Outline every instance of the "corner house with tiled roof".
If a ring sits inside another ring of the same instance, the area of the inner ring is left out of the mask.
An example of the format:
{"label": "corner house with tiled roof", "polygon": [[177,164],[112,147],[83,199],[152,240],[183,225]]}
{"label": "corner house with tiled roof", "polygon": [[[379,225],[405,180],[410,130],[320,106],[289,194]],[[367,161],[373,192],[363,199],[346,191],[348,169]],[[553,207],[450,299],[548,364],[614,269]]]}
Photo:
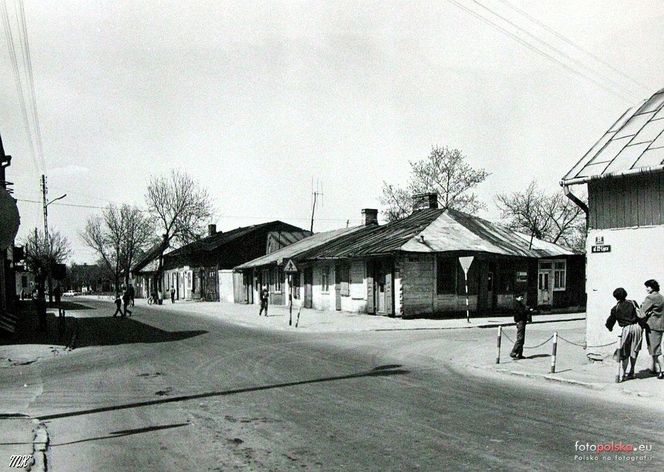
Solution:
{"label": "corner house with tiled roof", "polygon": [[243,280],[234,278],[233,267],[281,248],[312,234],[307,230],[279,221],[273,221],[239,228],[224,232],[216,230],[216,225],[208,225],[208,236],[170,252],[164,256],[163,286],[167,290],[173,287],[176,299],[218,301],[222,300],[233,302],[238,297],[242,297]]}
{"label": "corner house with tiled roof", "polygon": [[[457,211],[437,209],[437,194],[420,195],[412,215],[401,220],[383,225],[377,224],[377,210],[363,210],[364,222],[362,226],[317,234],[266,256],[241,265],[235,269],[243,273],[245,280],[253,280],[252,298],[246,297],[249,303],[257,301],[257,291],[263,280],[278,280],[278,287],[270,283],[271,303],[281,305],[289,303],[287,294],[293,293],[294,305],[318,309],[348,311],[390,316],[414,317],[419,316],[455,316],[465,313],[467,305],[472,316],[511,310],[515,293],[526,293],[528,303],[546,308],[580,308],[585,301],[583,256],[560,246],[511,231],[499,225]],[[291,284],[283,272],[290,261],[297,270]]]}
{"label": "corner house with tiled roof", "polygon": [[[611,294],[616,287],[625,287],[629,298],[641,302],[645,296],[643,281],[653,278],[662,283],[664,279],[664,250],[661,245],[664,240],[664,88],[646,100],[627,110],[564,177],[561,182],[566,194],[587,212],[589,229],[587,240],[587,346],[600,346],[615,340],[616,335],[607,331],[604,324],[615,301]],[[575,185],[588,185],[588,206],[581,202],[573,195]],[[616,346],[609,346],[596,351],[610,351]]]}

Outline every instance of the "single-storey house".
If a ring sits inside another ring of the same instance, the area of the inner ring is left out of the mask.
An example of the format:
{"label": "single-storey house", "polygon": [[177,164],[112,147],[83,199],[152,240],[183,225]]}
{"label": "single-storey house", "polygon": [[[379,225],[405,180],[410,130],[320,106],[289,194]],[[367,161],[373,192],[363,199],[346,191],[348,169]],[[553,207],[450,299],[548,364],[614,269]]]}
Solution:
{"label": "single-storey house", "polygon": [[[473,315],[511,310],[515,293],[525,293],[528,303],[546,309],[574,309],[584,306],[584,256],[557,245],[514,232],[499,225],[458,211],[438,209],[436,194],[425,194],[416,205],[417,210],[404,219],[383,225],[377,225],[377,210],[364,209],[364,226],[315,235],[280,251],[236,267],[244,276],[245,282],[251,281],[256,302],[256,288],[267,279],[271,294],[270,303],[287,304],[289,292],[296,303],[306,307],[405,317],[441,315],[452,316],[464,313],[467,305]],[[290,282],[283,274],[284,265],[291,260],[298,270]]]}
{"label": "single-storey house", "polygon": [[[568,196],[582,207],[588,215],[587,258],[587,278],[586,291],[588,295],[586,341],[589,349],[599,352],[612,352],[616,345],[604,346],[616,340],[615,328],[612,334],[603,326],[615,301],[611,294],[616,287],[625,287],[629,298],[641,303],[646,295],[644,282],[650,278],[664,283],[664,249],[661,244],[664,239],[664,88],[646,100],[627,110],[568,173],[560,181]],[[578,185],[588,185],[588,205],[578,201],[571,189]]]}
{"label": "single-storey house", "polygon": [[311,232],[277,220],[269,222],[235,229],[225,232],[215,230],[217,225],[209,225],[208,236],[170,252],[164,258],[163,286],[168,290],[173,287],[176,299],[218,301],[223,300],[232,302],[236,299],[235,292],[242,289],[242,279],[235,285],[233,277],[233,267],[295,242],[311,234]]}

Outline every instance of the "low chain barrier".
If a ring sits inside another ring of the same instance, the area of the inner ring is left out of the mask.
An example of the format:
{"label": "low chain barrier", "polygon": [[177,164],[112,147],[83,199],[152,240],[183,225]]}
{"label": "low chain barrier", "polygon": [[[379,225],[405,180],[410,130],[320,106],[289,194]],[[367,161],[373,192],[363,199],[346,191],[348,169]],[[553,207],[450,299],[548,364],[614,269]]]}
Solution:
{"label": "low chain barrier", "polygon": [[[523,346],[523,349],[535,349],[543,346],[553,339],[552,349],[550,374],[556,372],[557,348],[558,340],[559,339],[567,343],[584,349],[606,347],[619,343],[621,339],[621,335],[618,336],[618,340],[609,343],[598,345],[588,345],[585,343],[577,343],[569,340],[559,335],[557,331],[551,336],[541,343],[531,346]],[[510,342],[514,343],[516,342],[503,331],[503,326],[498,326],[497,341],[497,349],[496,364],[500,364],[500,359],[502,339],[503,336]]]}

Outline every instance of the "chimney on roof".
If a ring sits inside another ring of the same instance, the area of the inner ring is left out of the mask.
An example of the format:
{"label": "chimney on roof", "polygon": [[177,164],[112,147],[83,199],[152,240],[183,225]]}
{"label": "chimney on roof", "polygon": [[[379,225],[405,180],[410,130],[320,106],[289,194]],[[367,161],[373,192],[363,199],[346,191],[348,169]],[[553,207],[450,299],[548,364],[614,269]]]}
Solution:
{"label": "chimney on roof", "polygon": [[438,209],[438,194],[434,192],[432,193],[416,194],[412,196],[413,212],[424,209]]}
{"label": "chimney on roof", "polygon": [[373,209],[366,208],[361,210],[362,214],[363,226],[367,226],[375,224],[378,224],[378,209]]}
{"label": "chimney on roof", "polygon": [[212,236],[216,234],[216,224],[209,224],[208,227],[208,236]]}

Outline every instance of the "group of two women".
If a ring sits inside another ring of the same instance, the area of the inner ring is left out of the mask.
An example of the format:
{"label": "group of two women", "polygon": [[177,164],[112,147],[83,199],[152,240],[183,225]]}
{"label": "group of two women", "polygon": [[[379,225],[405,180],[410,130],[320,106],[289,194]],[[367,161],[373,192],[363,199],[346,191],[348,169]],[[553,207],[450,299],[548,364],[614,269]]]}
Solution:
{"label": "group of two women", "polygon": [[[664,372],[661,361],[662,351],[662,339],[664,331],[664,297],[659,293],[660,287],[656,280],[650,279],[644,283],[647,295],[644,301],[640,307],[635,301],[626,299],[627,293],[624,288],[616,288],[612,294],[618,303],[611,309],[611,313],[606,322],[606,326],[611,332],[616,322],[622,327],[621,344],[618,352],[621,365],[621,373],[617,380],[621,381],[635,378],[635,365],[642,344],[643,332],[646,331],[646,339],[649,352],[652,357],[652,364],[651,373],[656,374],[658,379],[664,379]],[[627,372],[628,361],[631,369]]]}

